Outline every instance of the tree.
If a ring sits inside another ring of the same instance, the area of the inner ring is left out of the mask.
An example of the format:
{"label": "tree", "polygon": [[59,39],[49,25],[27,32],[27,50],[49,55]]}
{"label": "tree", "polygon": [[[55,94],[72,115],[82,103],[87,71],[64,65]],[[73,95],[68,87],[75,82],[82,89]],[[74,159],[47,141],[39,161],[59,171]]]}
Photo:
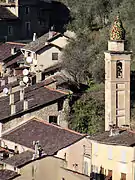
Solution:
{"label": "tree", "polygon": [[[89,93],[86,93],[83,97],[76,102],[73,107],[73,112],[71,116],[70,123],[70,127],[76,131],[83,133],[85,133],[90,134],[90,135],[95,133],[98,132],[104,131],[104,100],[99,99],[95,99],[95,98],[89,95]],[[95,94],[94,92],[94,96],[98,94],[97,93]],[[99,92],[100,94],[101,97],[101,92]]]}

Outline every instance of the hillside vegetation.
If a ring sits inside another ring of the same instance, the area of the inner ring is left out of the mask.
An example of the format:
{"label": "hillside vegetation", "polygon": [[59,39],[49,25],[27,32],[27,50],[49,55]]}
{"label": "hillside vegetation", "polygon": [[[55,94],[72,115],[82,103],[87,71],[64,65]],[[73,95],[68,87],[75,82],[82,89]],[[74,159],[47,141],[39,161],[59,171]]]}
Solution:
{"label": "hillside vegetation", "polygon": [[[104,51],[107,50],[107,42],[109,38],[110,29],[115,17],[119,14],[126,32],[126,48],[133,51],[133,56],[131,66],[131,70],[135,70],[135,35],[135,16],[134,18],[135,10],[135,0],[83,0],[59,0],[67,6],[70,10],[71,20],[68,25],[68,29],[75,31],[77,35],[76,39],[71,41],[64,51],[63,60],[63,66],[69,73],[74,79],[78,87],[80,83],[85,83],[90,87],[85,94],[74,104],[71,115],[69,119],[72,128],[79,131],[91,134],[103,130],[104,122],[104,99],[96,98],[97,94],[97,91],[100,92],[101,96],[103,95],[103,86],[100,84],[104,83]],[[134,110],[134,97],[133,95],[132,106],[132,119],[135,115]],[[91,95],[91,89],[93,89],[94,96]],[[98,91],[97,89],[98,84]]]}

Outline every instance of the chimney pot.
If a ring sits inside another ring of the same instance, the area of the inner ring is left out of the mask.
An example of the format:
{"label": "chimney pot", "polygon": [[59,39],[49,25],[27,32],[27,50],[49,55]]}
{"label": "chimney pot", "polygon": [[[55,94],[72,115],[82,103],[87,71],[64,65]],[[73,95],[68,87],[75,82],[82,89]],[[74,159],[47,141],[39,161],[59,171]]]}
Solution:
{"label": "chimney pot", "polygon": [[34,33],[33,36],[33,41],[37,40],[36,39],[36,33]]}
{"label": "chimney pot", "polygon": [[28,100],[24,100],[24,111],[28,109]]}
{"label": "chimney pot", "polygon": [[11,104],[11,115],[15,114],[16,112],[16,105],[15,104]]}
{"label": "chimney pot", "polygon": [[1,86],[5,86],[5,79],[2,79],[1,82]]}
{"label": "chimney pot", "polygon": [[11,55],[15,55],[16,53],[16,47],[12,47],[14,48],[11,48]]}
{"label": "chimney pot", "polygon": [[42,71],[37,71],[36,74],[36,83],[38,83],[42,81]]}
{"label": "chimney pot", "polygon": [[24,89],[21,89],[20,92],[20,101],[24,100]]}
{"label": "chimney pot", "polygon": [[14,93],[10,92],[10,104],[9,102],[10,105],[14,104]]}

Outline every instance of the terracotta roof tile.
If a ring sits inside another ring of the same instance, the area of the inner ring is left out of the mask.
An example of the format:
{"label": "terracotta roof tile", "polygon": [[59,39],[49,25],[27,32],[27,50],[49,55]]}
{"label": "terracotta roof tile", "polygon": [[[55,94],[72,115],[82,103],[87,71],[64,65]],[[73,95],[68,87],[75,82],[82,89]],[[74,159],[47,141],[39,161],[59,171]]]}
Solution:
{"label": "terracotta roof tile", "polygon": [[13,179],[18,176],[19,176],[16,172],[9,170],[3,169],[5,170],[0,170],[0,180],[9,180]]}
{"label": "terracotta roof tile", "polygon": [[27,163],[32,160],[32,159],[34,152],[28,151],[24,151],[26,152],[23,152],[19,154],[12,156],[11,157],[6,159],[7,160],[3,160],[3,162],[11,165],[15,167],[19,167],[25,164],[26,163]]}
{"label": "terracotta roof tile", "polygon": [[18,56],[16,55],[11,55],[11,48],[12,48],[16,47],[18,51],[22,46],[23,48],[24,44],[23,45],[19,43],[14,43],[8,42],[10,43],[6,42],[8,43],[2,43],[0,46],[0,62],[1,62],[9,58],[10,57],[14,58],[12,57],[16,58]]}
{"label": "terracotta roof tile", "polygon": [[[32,109],[33,108],[39,107],[43,105],[45,106],[49,103],[56,101],[61,98],[65,98],[67,95],[67,93],[60,91],[51,89],[44,87],[44,82],[45,84],[44,80],[43,82],[36,84],[32,86],[27,87],[25,90],[25,95],[24,97],[27,101],[28,99],[28,110]],[[9,96],[5,96],[0,98],[0,120],[5,119],[3,118],[8,118],[10,115],[10,109],[9,100]],[[20,91],[16,91],[14,95],[16,107],[16,113],[19,113],[24,111],[23,108],[23,101],[20,101]]]}
{"label": "terracotta roof tile", "polygon": [[20,144],[29,148],[34,149],[33,142],[34,141],[39,141],[43,149],[45,154],[50,155],[52,155],[56,153],[60,150],[78,141],[84,137],[86,136],[72,131],[71,131],[49,123],[46,123],[46,121],[40,121],[36,119],[31,119],[33,120],[30,120],[15,129],[14,129],[3,136],[3,138],[14,142]]}
{"label": "terracotta roof tile", "polygon": [[90,137],[90,139],[96,141],[100,143],[107,144],[119,145],[128,146],[134,146],[135,144],[135,132],[134,132],[127,130],[121,130],[120,128],[119,133],[119,134],[111,136],[109,136],[110,132],[108,131],[101,133],[95,135]]}

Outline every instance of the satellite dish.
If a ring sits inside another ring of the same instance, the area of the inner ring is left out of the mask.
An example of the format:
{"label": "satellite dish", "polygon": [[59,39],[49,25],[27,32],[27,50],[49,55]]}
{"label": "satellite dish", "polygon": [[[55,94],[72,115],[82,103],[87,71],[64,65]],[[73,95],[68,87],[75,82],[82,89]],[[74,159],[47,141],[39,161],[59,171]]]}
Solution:
{"label": "satellite dish", "polygon": [[23,78],[23,82],[26,83],[28,83],[29,79],[28,76],[24,76]]}
{"label": "satellite dish", "polygon": [[31,62],[32,64],[32,59],[29,55],[26,59],[26,62],[30,64]]}
{"label": "satellite dish", "polygon": [[9,89],[8,88],[4,88],[3,91],[3,93],[7,95],[9,91]]}
{"label": "satellite dish", "polygon": [[30,73],[29,72],[28,69],[24,69],[23,71],[23,75],[26,76]]}

